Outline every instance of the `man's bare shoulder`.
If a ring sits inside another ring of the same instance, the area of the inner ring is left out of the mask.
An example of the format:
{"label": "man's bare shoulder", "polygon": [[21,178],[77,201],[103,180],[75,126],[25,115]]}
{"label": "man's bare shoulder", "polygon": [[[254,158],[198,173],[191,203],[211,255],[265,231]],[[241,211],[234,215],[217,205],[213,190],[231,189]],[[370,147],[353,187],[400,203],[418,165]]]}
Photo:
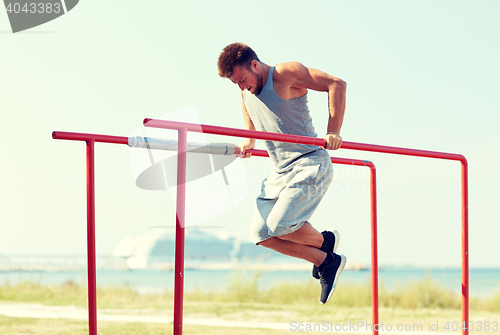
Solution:
{"label": "man's bare shoulder", "polygon": [[302,64],[298,62],[293,61],[293,62],[278,63],[275,67],[275,73],[280,80],[287,81],[291,80],[293,81],[303,77],[307,74],[307,68]]}

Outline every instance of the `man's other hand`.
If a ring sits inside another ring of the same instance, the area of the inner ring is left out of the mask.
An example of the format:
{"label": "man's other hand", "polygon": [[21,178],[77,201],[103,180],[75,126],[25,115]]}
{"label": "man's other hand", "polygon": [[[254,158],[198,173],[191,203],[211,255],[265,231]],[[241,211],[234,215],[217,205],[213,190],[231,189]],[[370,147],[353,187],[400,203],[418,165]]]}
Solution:
{"label": "man's other hand", "polygon": [[239,145],[240,150],[239,157],[242,158],[250,158],[251,156],[251,152],[248,151],[255,148],[255,139],[247,139],[246,141]]}
{"label": "man's other hand", "polygon": [[323,138],[326,142],[326,147],[321,147],[328,150],[335,150],[339,149],[342,143],[342,138],[339,133],[335,132],[328,132],[328,134]]}

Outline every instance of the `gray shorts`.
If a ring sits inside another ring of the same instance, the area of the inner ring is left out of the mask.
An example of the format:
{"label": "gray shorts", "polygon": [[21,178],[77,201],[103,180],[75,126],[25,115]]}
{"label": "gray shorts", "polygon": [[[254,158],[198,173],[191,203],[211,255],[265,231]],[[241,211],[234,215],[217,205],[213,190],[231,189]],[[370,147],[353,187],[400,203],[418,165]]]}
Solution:
{"label": "gray shorts", "polygon": [[271,237],[284,235],[294,232],[303,226],[304,222],[310,218],[326,192],[333,178],[333,167],[329,156],[323,155],[319,156],[307,156],[301,159],[288,171],[281,173],[274,171],[262,183],[261,192],[256,201],[256,205],[251,224],[251,233],[253,242],[257,244]]}

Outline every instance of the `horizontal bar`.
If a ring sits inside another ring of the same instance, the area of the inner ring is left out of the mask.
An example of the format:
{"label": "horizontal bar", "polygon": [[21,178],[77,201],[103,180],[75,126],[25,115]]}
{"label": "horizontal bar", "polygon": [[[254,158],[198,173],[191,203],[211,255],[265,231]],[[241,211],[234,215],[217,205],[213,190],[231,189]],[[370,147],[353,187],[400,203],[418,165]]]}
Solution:
{"label": "horizontal bar", "polygon": [[373,170],[375,169],[375,165],[370,161],[364,160],[348,159],[344,158],[332,157],[331,158],[332,163],[337,164],[350,165],[359,166],[363,166],[368,167]]}
{"label": "horizontal bar", "polygon": [[[248,138],[252,138],[262,140],[280,141],[285,142],[322,146],[326,146],[326,141],[321,138],[315,138],[303,136],[273,133],[215,126],[154,119],[146,118],[143,122],[144,126],[149,127],[168,129],[187,129],[188,131]],[[448,153],[420,150],[386,146],[367,144],[343,141],[341,148],[343,149],[360,150],[365,151],[403,155],[433,158],[462,161],[466,165],[465,157],[462,155]]]}
{"label": "horizontal bar", "polygon": [[[166,139],[147,137],[136,136],[134,137],[129,137],[128,144],[129,147],[148,149],[172,151],[178,151],[178,141],[173,139]],[[234,155],[237,147],[233,144],[223,143],[203,143],[187,142],[187,152],[192,153],[200,153],[220,155]]]}
{"label": "horizontal bar", "polygon": [[128,144],[128,137],[93,134],[68,132],[55,131],[51,134],[53,139],[68,140],[88,141],[108,143],[123,144]]}
{"label": "horizontal bar", "polygon": [[237,137],[252,138],[263,140],[279,141],[305,144],[321,146],[325,145],[325,140],[322,139],[296,135],[281,134],[273,133],[232,128],[199,124],[197,124],[153,119],[146,118],[143,123],[145,127],[149,127],[169,129],[187,129],[188,131],[202,133],[224,135]]}
{"label": "horizontal bar", "polygon": [[[364,160],[352,159],[333,157],[331,157],[331,159],[332,163],[337,164],[347,165],[362,166],[368,167],[372,169],[375,169],[375,165],[370,161]],[[246,151],[249,152],[254,156],[265,157],[269,157],[269,153],[265,150],[254,149]],[[235,147],[235,154],[239,154],[240,150],[238,147]]]}
{"label": "horizontal bar", "polygon": [[[126,144],[132,147],[136,147],[144,148],[144,144],[136,143],[139,139],[143,141],[147,139],[153,144],[151,149],[166,150],[174,150],[171,148],[166,148],[168,145],[175,146],[175,150],[177,150],[177,141],[173,140],[165,140],[154,138],[131,137],[131,138],[119,136],[101,135],[97,134],[66,132],[54,131],[52,134],[53,139],[68,140],[89,141],[120,144]],[[363,166],[374,168],[374,165],[370,161],[332,157],[332,163],[348,165]],[[253,156],[265,157],[269,157],[267,150],[253,149],[248,152],[251,152]],[[229,145],[225,145],[228,152],[224,154],[232,154],[239,155],[240,151],[239,147],[230,148]],[[197,146],[204,146],[205,144],[192,143],[194,147],[192,151],[197,152]],[[210,148],[210,144],[206,144],[207,146],[202,148]],[[163,148],[158,144],[164,144],[165,148]],[[213,152],[205,152],[206,153],[217,154]],[[261,132],[255,132],[260,134]],[[319,140],[316,137],[315,140]]]}
{"label": "horizontal bar", "polygon": [[343,141],[341,148],[346,149],[364,151],[394,154],[412,156],[432,158],[451,160],[461,161],[466,163],[466,159],[463,155],[457,154],[430,151],[387,146],[369,144],[350,142]]}

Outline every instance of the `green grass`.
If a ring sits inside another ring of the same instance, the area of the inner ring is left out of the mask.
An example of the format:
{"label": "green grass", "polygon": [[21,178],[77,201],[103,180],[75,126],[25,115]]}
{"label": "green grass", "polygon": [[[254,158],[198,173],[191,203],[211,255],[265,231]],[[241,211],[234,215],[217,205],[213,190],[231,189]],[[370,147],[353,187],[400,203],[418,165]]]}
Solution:
{"label": "green grass", "polygon": [[[34,334],[39,335],[81,335],[88,334],[88,325],[86,321],[66,319],[44,319],[8,317],[0,315],[0,335]],[[457,332],[449,331],[444,327],[447,321],[459,321],[460,312],[449,310],[430,310],[426,309],[418,310],[380,309],[380,321],[386,324],[399,325],[413,325],[418,324],[424,326],[423,330],[427,330],[429,322],[435,323],[439,322],[439,331],[443,333],[457,334]],[[301,316],[296,316],[304,310],[295,311],[294,308],[301,306],[288,305],[288,318],[284,320],[272,320],[272,322],[279,322],[290,323],[294,321],[301,323],[321,324],[325,321],[337,324],[348,324],[351,320],[354,324],[358,321],[371,322],[370,308],[358,308],[348,307],[336,309],[324,308],[321,314],[312,319]],[[172,334],[172,324],[98,321],[98,335],[147,335]],[[255,334],[259,335],[310,334],[324,334],[324,332],[281,330],[253,328],[193,325],[183,324],[183,335],[204,335],[208,334],[229,335],[246,335]],[[247,322],[269,322],[269,310],[264,310],[259,312],[239,311],[221,320],[243,320]],[[499,320],[500,314],[480,313],[471,312],[471,320]],[[487,335],[499,333],[491,329],[487,331],[473,331],[473,333]],[[194,317],[185,312],[186,317]],[[224,305],[230,303],[219,303],[216,305]]]}
{"label": "green grass", "polygon": [[[201,288],[184,293],[185,302],[212,302],[271,305],[275,306],[284,305],[298,305],[315,306],[319,305],[319,283],[312,279],[306,282],[287,282],[279,283],[267,289],[259,289],[259,280],[262,274],[255,273],[250,278],[241,272],[237,272],[230,278],[226,292],[208,291]],[[379,306],[387,308],[416,309],[446,309],[459,310],[461,306],[461,296],[441,286],[429,276],[421,280],[411,281],[405,286],[401,286],[391,290],[387,289],[382,282],[379,286]],[[43,285],[33,282],[24,282],[13,285],[5,284],[0,286],[0,301],[36,302],[48,305],[71,305],[87,307],[87,288],[70,281],[60,285]],[[98,308],[132,308],[171,309],[173,297],[172,291],[161,294],[140,294],[133,288],[129,286],[117,286],[115,287],[98,288]],[[371,307],[371,290],[370,281],[361,284],[350,284],[341,282],[328,305],[336,307]],[[470,310],[500,312],[500,290],[488,298],[470,297]]]}
{"label": "green grass", "polygon": [[[0,301],[35,302],[50,305],[64,305],[87,306],[87,286],[79,285],[69,281],[61,285],[44,285],[32,282],[24,282],[13,285],[8,284],[0,286]],[[98,304],[100,308],[121,308],[125,306],[128,308],[166,308],[170,304],[165,301],[169,301],[173,298],[171,293],[159,294],[139,294],[133,287],[122,285],[124,286],[98,287],[97,290]]]}
{"label": "green grass", "polygon": [[[80,321],[65,319],[45,319],[23,318],[6,317],[0,315],[0,335],[34,334],[35,335],[85,335],[89,334],[88,323],[85,321]],[[98,323],[98,335],[159,335],[172,334],[172,324],[141,323],[133,322],[128,323],[122,322],[106,322],[102,321]],[[239,328],[217,327],[190,325],[183,325],[183,334],[188,335],[204,335],[208,334],[229,335],[280,335],[289,334],[289,331],[279,331],[268,329],[251,329]]]}
{"label": "green grass", "polygon": [[[239,271],[231,278],[225,292],[208,291],[200,289],[184,293],[184,317],[194,319],[215,319],[223,321],[243,321],[252,323],[275,322],[321,323],[325,321],[341,324],[360,321],[371,322],[371,287],[369,281],[356,285],[341,282],[328,304],[319,305],[319,285],[317,281],[279,283],[268,289],[259,289],[260,273],[248,276]],[[395,324],[421,324],[425,327],[430,323],[439,322],[439,331],[448,332],[444,327],[446,322],[461,321],[460,296],[442,287],[430,277],[388,290],[381,282],[379,289],[380,311],[380,322]],[[98,288],[98,307],[101,312],[110,314],[141,315],[168,317],[173,315],[173,292],[161,294],[140,294],[130,286]],[[0,285],[0,303],[20,302],[62,306],[71,305],[87,308],[87,287],[70,282],[60,285],[44,285],[34,282],[23,282],[15,285],[8,284]],[[31,334],[41,335],[52,334],[89,334],[87,321],[64,319],[47,319],[19,318],[0,316],[0,335]],[[125,322],[110,322],[98,321],[98,335],[117,334],[172,334],[172,324]],[[224,335],[241,334],[278,335],[294,333],[320,334],[321,332],[297,332],[235,327],[219,327],[197,326],[185,324],[183,334],[219,334]],[[500,320],[500,291],[487,298],[470,298],[470,321],[482,320],[489,321]],[[478,334],[495,334],[494,330]]]}
{"label": "green grass", "polygon": [[[206,292],[202,290],[186,293],[185,300],[273,304],[318,305],[320,287],[318,281],[311,279],[306,282],[285,282],[279,283],[266,290],[259,289],[258,283],[261,273],[254,273],[251,278],[241,272],[237,272],[230,278],[227,291],[222,293]],[[399,286],[391,290],[386,287],[383,282],[379,283],[379,306],[389,308],[420,309],[424,308],[433,309],[461,309],[461,296],[448,289],[444,288],[429,275],[421,280],[409,281],[406,286]],[[340,282],[328,305],[347,307],[366,307],[371,306],[371,283],[368,279],[364,284],[352,284]],[[470,309],[496,312],[500,312],[500,291],[497,290],[493,295],[487,298],[470,297]]]}

